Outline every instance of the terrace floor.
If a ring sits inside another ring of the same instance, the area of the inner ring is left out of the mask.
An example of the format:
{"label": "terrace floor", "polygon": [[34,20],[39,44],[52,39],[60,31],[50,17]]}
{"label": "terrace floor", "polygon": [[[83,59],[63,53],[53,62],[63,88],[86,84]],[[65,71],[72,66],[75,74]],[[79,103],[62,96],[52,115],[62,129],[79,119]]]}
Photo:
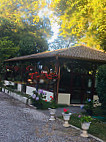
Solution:
{"label": "terrace floor", "polygon": [[[1,93],[0,91],[0,142],[98,142],[98,141],[91,137],[87,138],[84,138],[80,137],[80,131],[75,129],[71,127],[67,128],[64,128],[62,125],[63,122],[57,118],[56,121],[52,121],[54,122],[49,121],[49,114],[48,110],[45,111],[37,110],[26,105],[16,100],[4,93]],[[76,107],[71,107],[71,111],[75,113],[80,111],[80,108]],[[59,114],[60,116],[62,109],[58,109],[57,112],[58,116]]]}

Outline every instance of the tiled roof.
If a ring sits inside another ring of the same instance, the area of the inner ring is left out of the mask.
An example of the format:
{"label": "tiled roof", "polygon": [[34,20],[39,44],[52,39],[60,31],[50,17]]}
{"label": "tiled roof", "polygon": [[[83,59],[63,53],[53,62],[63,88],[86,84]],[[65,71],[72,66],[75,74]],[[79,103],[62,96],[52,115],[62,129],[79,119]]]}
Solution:
{"label": "tiled roof", "polygon": [[41,58],[54,57],[56,56],[66,58],[79,59],[84,60],[88,60],[99,61],[106,62],[106,53],[103,52],[99,50],[93,48],[87,47],[83,45],[79,46],[77,46],[68,48],[60,49],[52,51],[48,51],[35,54],[33,54],[25,56],[17,57],[6,60],[7,61],[12,61],[25,60],[30,59]]}

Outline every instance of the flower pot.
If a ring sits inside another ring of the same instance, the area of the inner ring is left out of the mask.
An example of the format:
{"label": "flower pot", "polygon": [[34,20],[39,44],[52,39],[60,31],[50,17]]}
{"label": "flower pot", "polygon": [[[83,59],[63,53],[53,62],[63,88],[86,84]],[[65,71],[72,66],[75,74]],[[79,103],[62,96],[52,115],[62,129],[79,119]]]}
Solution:
{"label": "flower pot", "polygon": [[55,120],[55,117],[56,109],[49,108],[48,107],[50,114],[51,115],[49,120],[52,120],[50,121]]}
{"label": "flower pot", "polygon": [[92,122],[85,122],[81,124],[82,129],[82,133],[81,136],[84,137],[88,137],[87,129],[88,130],[90,126],[90,123]]}
{"label": "flower pot", "polygon": [[65,127],[69,127],[70,126],[68,122],[70,119],[70,117],[72,113],[66,114],[64,112],[62,113],[64,121],[63,127],[64,126]]}
{"label": "flower pot", "polygon": [[39,83],[43,84],[44,83],[44,79],[41,79],[40,78]]}

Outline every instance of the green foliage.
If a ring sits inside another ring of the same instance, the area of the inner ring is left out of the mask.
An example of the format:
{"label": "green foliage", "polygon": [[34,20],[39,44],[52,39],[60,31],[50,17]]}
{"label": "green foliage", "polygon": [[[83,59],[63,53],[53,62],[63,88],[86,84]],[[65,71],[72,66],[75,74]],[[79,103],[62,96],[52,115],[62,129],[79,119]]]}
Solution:
{"label": "green foliage", "polygon": [[50,101],[50,108],[54,109],[58,107],[57,106],[55,99],[51,96],[50,95],[51,100]]}
{"label": "green foliage", "polygon": [[93,111],[93,101],[91,99],[87,99],[85,103],[86,103],[84,106],[84,108],[89,115],[92,115]]}
{"label": "green foliage", "polygon": [[91,116],[80,115],[78,116],[81,122],[82,123],[87,122],[91,122],[93,120]]}
{"label": "green foliage", "polygon": [[13,0],[9,1],[5,0],[0,0],[0,40],[1,38],[0,47],[0,55],[2,55],[1,58],[2,61],[8,58],[10,58],[16,56],[20,56],[37,53],[43,51],[47,50],[48,48],[47,38],[50,36],[51,36],[51,29],[50,20],[46,17],[42,17],[44,18],[39,17],[39,12],[45,5],[47,3],[42,0],[33,0],[29,1],[25,0]]}
{"label": "green foliage", "polygon": [[100,103],[102,103],[102,107],[105,108],[106,108],[106,65],[103,65],[99,67],[97,75],[97,95],[98,93]]}
{"label": "green foliage", "polygon": [[100,48],[104,49],[106,52],[106,38],[105,40],[106,34],[105,30],[106,26],[105,9],[105,0],[52,0],[51,7],[55,12],[55,13],[59,19],[60,20],[58,20],[61,27],[60,30],[61,35],[66,36],[64,37],[70,36],[70,38],[74,37],[79,43],[84,43],[91,47]]}
{"label": "green foliage", "polygon": [[15,54],[19,49],[20,48],[16,47],[12,41],[7,38],[9,37],[5,37],[5,38],[0,39],[0,55],[1,59],[0,57],[0,62],[2,62],[2,60],[6,59],[15,55]]}

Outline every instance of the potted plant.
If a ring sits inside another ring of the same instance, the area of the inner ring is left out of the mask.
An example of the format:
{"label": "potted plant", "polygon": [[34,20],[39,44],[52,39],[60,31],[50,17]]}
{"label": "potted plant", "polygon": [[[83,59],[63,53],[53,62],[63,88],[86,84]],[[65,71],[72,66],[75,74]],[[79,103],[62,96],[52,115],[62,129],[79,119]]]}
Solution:
{"label": "potted plant", "polygon": [[87,129],[88,130],[89,129],[91,121],[92,121],[92,117],[91,116],[87,116],[83,115],[83,116],[80,115],[78,116],[81,122],[81,127],[83,131],[82,130],[81,136],[84,137],[88,137]]}
{"label": "potted plant", "polygon": [[51,96],[50,97],[51,99],[50,104],[50,108],[48,108],[50,113],[50,115],[51,115],[49,120],[55,120],[56,107],[56,103],[54,98]]}
{"label": "potted plant", "polygon": [[68,122],[70,119],[70,115],[73,114],[69,112],[69,109],[66,109],[64,108],[62,113],[64,121],[63,127],[64,126],[65,127],[69,127],[70,126]]}

